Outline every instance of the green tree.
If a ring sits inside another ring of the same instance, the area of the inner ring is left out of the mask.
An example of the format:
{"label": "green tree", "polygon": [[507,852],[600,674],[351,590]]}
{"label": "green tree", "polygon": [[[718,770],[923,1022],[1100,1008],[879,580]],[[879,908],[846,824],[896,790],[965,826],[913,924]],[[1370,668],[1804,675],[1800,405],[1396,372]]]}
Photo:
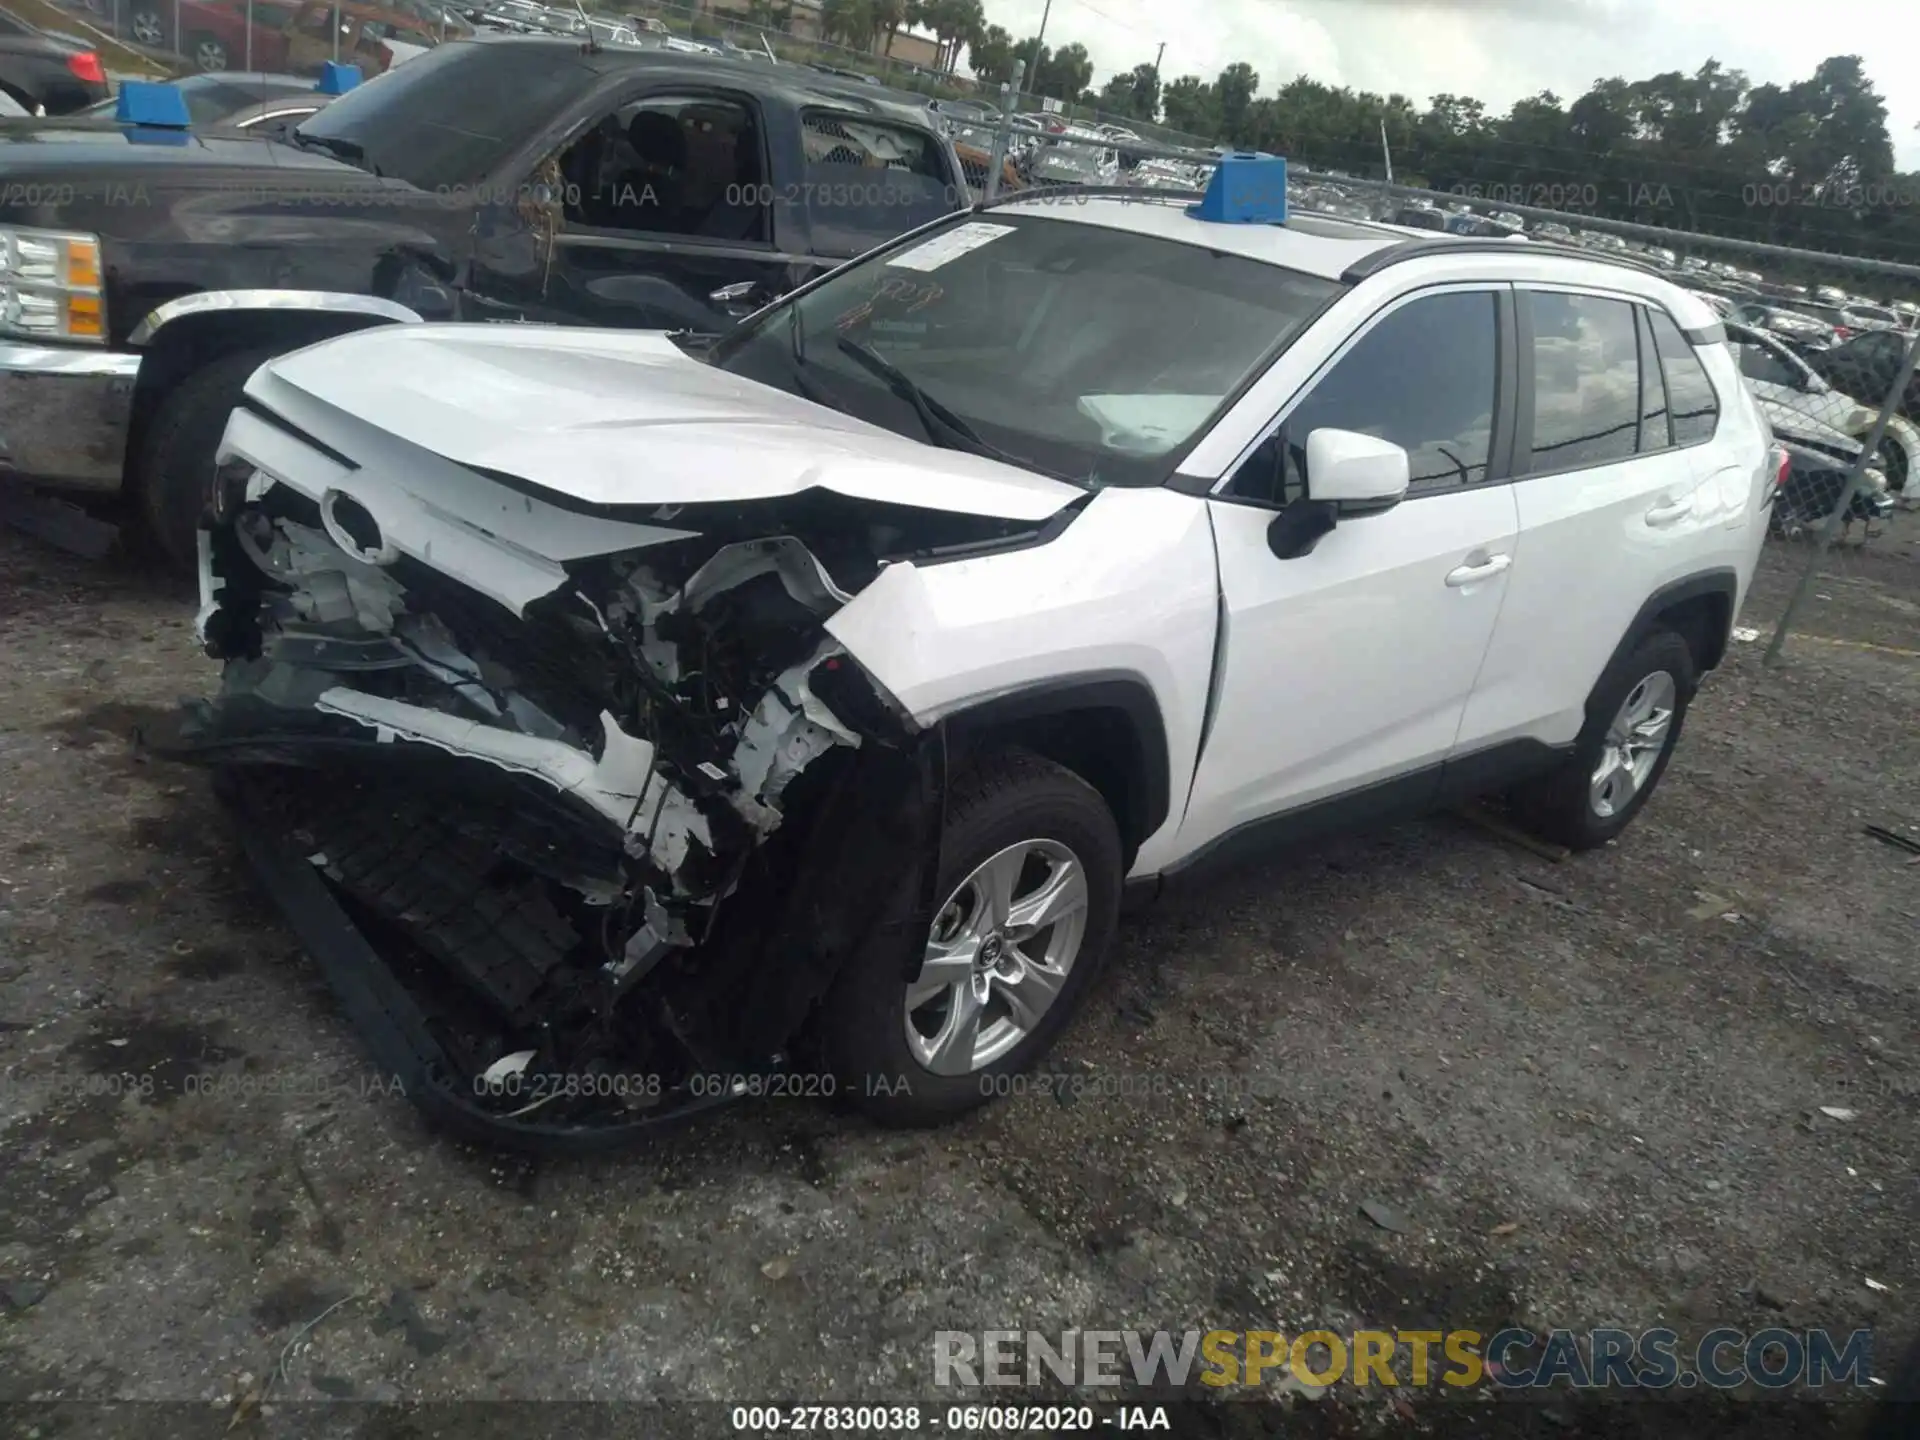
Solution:
{"label": "green tree", "polygon": [[1228,139],[1237,140],[1247,117],[1247,113],[1259,86],[1259,76],[1246,62],[1236,62],[1222,71],[1215,81],[1214,88],[1220,123]]}
{"label": "green tree", "polygon": [[996,87],[1010,81],[1017,56],[1015,45],[1009,32],[997,25],[986,25],[980,38],[968,45],[968,62],[970,70],[982,82]]}
{"label": "green tree", "polygon": [[1074,42],[1048,54],[1044,52],[1031,89],[1037,94],[1066,101],[1076,101],[1083,95],[1091,79],[1093,65],[1084,46]]}
{"label": "green tree", "polygon": [[871,0],[822,0],[820,21],[822,37],[830,42],[859,45],[867,42],[874,33],[874,24]]}
{"label": "green tree", "polygon": [[1189,75],[1179,77],[1165,87],[1162,99],[1163,122],[1170,128],[1201,139],[1220,136],[1221,130],[1220,107],[1213,86],[1196,76]]}

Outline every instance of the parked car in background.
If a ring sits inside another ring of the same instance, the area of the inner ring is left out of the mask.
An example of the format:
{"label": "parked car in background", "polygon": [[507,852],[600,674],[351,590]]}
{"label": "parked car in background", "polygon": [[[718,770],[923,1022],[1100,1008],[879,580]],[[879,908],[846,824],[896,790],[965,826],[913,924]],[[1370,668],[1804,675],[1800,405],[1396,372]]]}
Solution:
{"label": "parked car in background", "polygon": [[1035,183],[1058,185],[1102,185],[1118,183],[1119,165],[1116,153],[1103,145],[1078,140],[1061,141],[1045,146],[1032,157],[1029,173]]}
{"label": "parked car in background", "polygon": [[[250,122],[237,128],[251,128],[269,118],[286,117],[302,119],[318,110],[330,97],[317,92],[313,78],[272,72],[217,71],[189,75],[173,83],[182,96],[195,128],[235,123],[244,118]],[[117,98],[109,97],[78,113],[109,118],[117,111]]]}
{"label": "parked car in background", "polygon": [[63,115],[84,109],[110,93],[106,74],[97,52],[83,41],[42,30],[5,11],[0,11],[0,90],[9,96],[28,114]]}
{"label": "parked car in background", "polygon": [[[251,0],[252,27],[249,31],[247,0],[138,0],[128,20],[135,39],[148,47],[177,50],[198,71],[249,69],[316,76],[325,62],[337,60],[359,66],[367,76],[384,72],[392,60],[384,41],[426,47],[439,42],[439,22],[419,12],[348,0],[335,7],[331,0]],[[174,29],[176,13],[180,32],[177,44]]]}
{"label": "parked car in background", "polygon": [[[1857,458],[1878,417],[1879,399],[1870,405],[1829,383],[1805,359],[1769,333],[1731,321],[1725,327],[1740,370],[1778,436],[1828,457],[1829,463],[1849,464]],[[1874,467],[1885,480],[1881,490],[1900,494],[1920,463],[1920,430],[1903,418],[1893,417],[1874,456]]]}
{"label": "parked car in background", "polygon": [[1905,320],[1892,308],[1861,301],[1855,301],[1839,308],[1846,328],[1852,332],[1862,332],[1872,330],[1890,330],[1903,332],[1908,328]]}
{"label": "parked car in background", "polygon": [[[1806,355],[1811,368],[1831,384],[1872,404],[1882,403],[1892,390],[1913,337],[1894,331],[1877,330],[1861,333],[1838,345]],[[1903,392],[1898,412],[1905,420],[1920,423],[1920,374],[1909,378]]]}
{"label": "parked car in background", "polygon": [[[0,235],[57,247],[63,280],[51,283],[31,328],[0,332],[0,428],[12,468],[27,477],[131,495],[164,553],[187,564],[216,439],[246,377],[265,358],[350,328],[427,319],[716,332],[794,286],[968,202],[951,148],[920,111],[818,81],[800,66],[756,66],[548,37],[491,36],[449,42],[336,99],[294,129],[289,145],[214,130],[157,146],[149,133],[94,121],[12,121],[0,134]],[[138,184],[146,203],[114,203],[116,192]]]}
{"label": "parked car in background", "polygon": [[1827,348],[1836,343],[1838,338],[1831,323],[1801,310],[1776,303],[1746,301],[1735,304],[1730,317],[1747,326],[1773,334],[1803,353],[1809,353]]}

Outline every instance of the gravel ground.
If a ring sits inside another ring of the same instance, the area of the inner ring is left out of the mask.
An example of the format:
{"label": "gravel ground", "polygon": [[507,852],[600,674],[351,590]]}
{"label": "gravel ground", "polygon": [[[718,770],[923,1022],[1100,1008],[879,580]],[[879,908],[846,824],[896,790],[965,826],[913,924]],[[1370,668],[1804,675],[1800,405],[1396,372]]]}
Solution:
{"label": "gravel ground", "polygon": [[[131,730],[212,675],[190,641],[190,602],[162,584],[0,535],[0,1403],[0,1426],[98,1434],[99,1413],[22,1408],[25,1400],[193,1402],[131,1414],[185,1416],[216,1434],[306,1323],[326,1312],[271,1387],[268,1430],[323,1420],[289,1401],[624,1398],[726,1401],[933,1399],[931,1332],[949,1329],[1647,1326],[1912,1330],[1920,1276],[1915,1184],[1920,1086],[1919,867],[1862,825],[1920,826],[1920,516],[1839,561],[1777,671],[1744,642],[1701,696],[1661,794],[1618,846],[1558,865],[1455,817],[1407,825],[1246,870],[1129,922],[1115,963],[1058,1053],[1073,1092],[1017,1095],[941,1133],[884,1133],[813,1101],[742,1109],[620,1161],[536,1164],[462,1149],[428,1134],[403,1099],[383,1095],[320,979],[260,896],[202,775],[136,759]],[[1771,1405],[1645,1428],[1648,1404],[1596,1410],[1565,1400],[1523,1408],[1540,1433],[1727,1433],[1730,1425],[1827,1434],[1832,1416]],[[1489,1407],[1336,1391],[1289,1402],[1288,1434],[1466,1427]],[[1779,613],[1795,551],[1772,549],[1744,623],[1765,628]],[[399,1435],[387,1407],[325,1412],[338,1434]],[[88,1074],[139,1076],[140,1095],[86,1093]],[[1271,1427],[1277,1407],[1241,1406],[1214,1426]]]}

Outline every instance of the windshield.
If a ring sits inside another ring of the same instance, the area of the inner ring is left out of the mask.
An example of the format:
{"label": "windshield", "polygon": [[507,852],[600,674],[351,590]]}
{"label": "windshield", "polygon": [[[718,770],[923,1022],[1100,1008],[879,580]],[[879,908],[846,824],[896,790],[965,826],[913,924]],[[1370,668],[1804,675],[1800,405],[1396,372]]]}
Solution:
{"label": "windshield", "polygon": [[1090,485],[1160,484],[1226,401],[1343,289],[1334,282],[1184,243],[1050,217],[1002,211],[956,223],[849,266],[720,341],[713,362],[915,438],[928,439],[929,428],[914,404],[844,346],[868,347],[996,451],[1035,469]]}
{"label": "windshield", "polygon": [[[466,39],[445,43],[351,90],[296,128],[296,137],[322,143],[342,154],[361,157],[378,174],[401,179],[423,189],[472,185],[486,177],[507,154],[529,140],[555,108],[593,83],[595,76],[573,47]],[[500,96],[511,94],[515,103],[501,104]]]}

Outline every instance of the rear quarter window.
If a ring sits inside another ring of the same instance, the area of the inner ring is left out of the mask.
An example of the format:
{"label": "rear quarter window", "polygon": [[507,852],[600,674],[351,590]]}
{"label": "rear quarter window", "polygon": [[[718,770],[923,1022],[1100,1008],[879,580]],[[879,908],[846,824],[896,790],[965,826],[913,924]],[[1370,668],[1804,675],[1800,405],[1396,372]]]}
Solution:
{"label": "rear quarter window", "polygon": [[952,175],[944,145],[929,131],[897,122],[825,110],[802,112],[804,197],[816,248],[828,254],[852,256],[958,208],[966,198],[956,175]]}
{"label": "rear quarter window", "polygon": [[1660,309],[1649,311],[1656,350],[1666,379],[1674,443],[1685,446],[1712,438],[1719,419],[1719,402],[1711,381],[1697,354],[1670,316]]}

